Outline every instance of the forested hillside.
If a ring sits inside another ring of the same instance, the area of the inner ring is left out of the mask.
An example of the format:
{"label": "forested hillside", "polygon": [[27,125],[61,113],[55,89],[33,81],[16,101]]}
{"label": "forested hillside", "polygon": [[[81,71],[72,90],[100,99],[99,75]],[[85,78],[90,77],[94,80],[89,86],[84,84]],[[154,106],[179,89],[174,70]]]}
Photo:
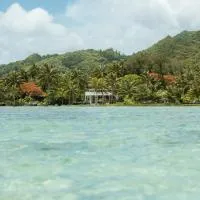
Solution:
{"label": "forested hillside", "polygon": [[[47,105],[62,104],[80,104],[84,103],[84,92],[89,89],[94,89],[103,92],[109,91],[118,97],[116,101],[111,102],[128,105],[161,103],[170,104],[189,104],[200,103],[200,31],[185,31],[173,37],[168,36],[151,47],[147,49],[130,56],[123,55],[113,49],[101,50],[83,50],[64,54],[60,54],[41,56],[37,54],[32,55],[24,60],[0,66],[0,104],[5,105],[24,105],[34,101],[37,104]],[[106,103],[102,100],[101,103]]]}
{"label": "forested hillside", "polygon": [[158,71],[160,70],[157,65],[162,65],[162,69],[164,73],[168,73],[175,74],[180,73],[183,69],[183,68],[200,64],[200,31],[184,31],[174,37],[168,36],[152,46],[152,47],[137,53],[130,57],[127,62],[134,68],[142,72],[145,70],[149,70]]}
{"label": "forested hillside", "polygon": [[118,61],[123,59],[127,59],[125,55],[122,55],[118,52],[113,50],[113,49],[102,50],[96,51],[98,50],[89,49],[91,50],[83,50],[72,52],[67,53],[59,55],[60,54],[51,55],[41,56],[37,54],[34,54],[28,57],[24,60],[15,62],[5,65],[0,65],[0,74],[2,75],[14,70],[18,70],[22,69],[27,70],[33,65],[41,66],[45,64],[46,64],[54,66],[59,69],[79,68],[86,69],[91,69],[96,67],[100,65],[109,63],[113,61]]}

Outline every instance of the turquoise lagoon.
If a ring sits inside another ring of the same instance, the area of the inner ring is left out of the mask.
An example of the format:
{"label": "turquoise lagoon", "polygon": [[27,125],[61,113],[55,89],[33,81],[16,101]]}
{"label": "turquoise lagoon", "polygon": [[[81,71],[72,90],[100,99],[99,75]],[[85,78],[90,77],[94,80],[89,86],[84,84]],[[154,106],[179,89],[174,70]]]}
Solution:
{"label": "turquoise lagoon", "polygon": [[0,112],[0,200],[174,200],[199,200],[200,194],[200,107],[194,107],[15,107],[1,107]]}

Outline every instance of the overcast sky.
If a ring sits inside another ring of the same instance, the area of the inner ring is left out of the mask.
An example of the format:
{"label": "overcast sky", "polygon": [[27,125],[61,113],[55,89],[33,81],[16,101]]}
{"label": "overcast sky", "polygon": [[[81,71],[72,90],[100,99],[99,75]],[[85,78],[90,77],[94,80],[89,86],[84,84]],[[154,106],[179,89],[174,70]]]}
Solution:
{"label": "overcast sky", "polygon": [[92,48],[97,49],[113,48],[121,51],[122,53],[131,54],[140,50],[148,47],[159,40],[168,35],[174,35],[184,30],[196,30],[200,29],[200,0],[105,0],[42,0],[20,0],[16,2],[12,0],[0,0],[0,64],[22,59],[33,53],[45,54],[58,53],[82,49]]}

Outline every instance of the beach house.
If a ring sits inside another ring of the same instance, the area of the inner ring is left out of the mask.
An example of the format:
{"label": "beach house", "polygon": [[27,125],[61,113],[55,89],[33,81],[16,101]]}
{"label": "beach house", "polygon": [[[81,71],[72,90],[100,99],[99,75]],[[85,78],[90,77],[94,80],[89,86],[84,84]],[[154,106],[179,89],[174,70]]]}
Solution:
{"label": "beach house", "polygon": [[114,103],[116,101],[117,97],[118,96],[115,96],[112,92],[106,91],[99,91],[92,89],[91,89],[85,92],[85,103],[88,104],[92,105],[93,104],[105,104]]}

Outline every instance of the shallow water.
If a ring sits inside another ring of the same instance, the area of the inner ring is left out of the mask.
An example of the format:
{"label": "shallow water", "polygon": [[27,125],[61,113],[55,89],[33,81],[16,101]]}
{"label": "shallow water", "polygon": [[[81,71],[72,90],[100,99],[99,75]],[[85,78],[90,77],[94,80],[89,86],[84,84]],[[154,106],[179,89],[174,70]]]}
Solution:
{"label": "shallow water", "polygon": [[0,200],[107,200],[189,200],[198,200],[200,195],[200,107],[194,107],[80,107],[13,107],[0,108]]}

